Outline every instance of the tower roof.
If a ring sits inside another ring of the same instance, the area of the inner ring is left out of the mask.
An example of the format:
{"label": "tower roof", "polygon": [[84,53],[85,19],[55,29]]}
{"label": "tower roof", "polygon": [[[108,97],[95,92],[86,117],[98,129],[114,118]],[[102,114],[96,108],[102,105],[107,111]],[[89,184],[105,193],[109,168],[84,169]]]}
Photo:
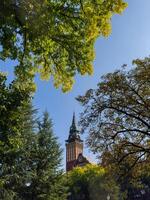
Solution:
{"label": "tower roof", "polygon": [[73,141],[77,140],[81,142],[83,141],[80,139],[79,131],[77,129],[76,125],[75,112],[73,114],[72,123],[70,127],[69,135],[68,140],[65,141],[68,142],[73,142]]}

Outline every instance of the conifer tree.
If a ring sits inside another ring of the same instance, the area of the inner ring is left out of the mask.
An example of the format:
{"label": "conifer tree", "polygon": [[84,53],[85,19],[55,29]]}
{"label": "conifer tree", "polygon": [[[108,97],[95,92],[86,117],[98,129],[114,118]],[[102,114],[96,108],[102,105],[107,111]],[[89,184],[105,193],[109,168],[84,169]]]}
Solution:
{"label": "conifer tree", "polygon": [[36,110],[34,110],[31,104],[31,95],[30,91],[24,90],[17,88],[14,82],[9,85],[6,84],[7,77],[3,74],[0,74],[0,200],[24,200],[35,199],[46,200],[65,199],[65,189],[62,182],[62,171],[60,170],[61,156],[62,151],[59,146],[57,139],[53,134],[52,127],[52,123],[47,113],[44,114],[43,120],[38,122],[38,126],[37,128]]}
{"label": "conifer tree", "polygon": [[62,178],[62,170],[60,169],[61,157],[62,150],[61,150],[57,141],[57,139],[54,135],[52,129],[52,123],[47,112],[45,112],[42,121],[38,121],[38,125],[37,132],[33,141],[31,142],[30,151],[27,158],[26,166],[26,170],[28,169],[29,173],[28,180],[25,185],[22,185],[19,189],[19,197],[24,200],[30,199],[35,200],[61,200],[65,199],[66,195],[65,188],[63,185]]}
{"label": "conifer tree", "polygon": [[24,195],[28,189],[28,184],[33,172],[32,171],[29,167],[29,163],[32,158],[31,156],[32,150],[34,147],[36,143],[36,123],[37,119],[36,114],[37,116],[37,110],[33,108],[32,104],[30,102],[22,111],[24,115],[22,120],[24,121],[22,133],[22,137],[23,143],[22,148],[21,148],[17,157],[15,165],[16,171],[17,173],[13,176],[18,177],[18,178],[13,189],[13,190],[15,193],[16,194],[14,199],[17,200],[22,200],[24,196]]}
{"label": "conifer tree", "polygon": [[12,83],[8,85],[6,82],[7,78],[6,75],[1,73],[0,76],[0,199],[3,200],[11,200],[15,198],[16,194],[14,188],[17,184],[17,183],[21,176],[21,173],[18,172],[18,170],[20,159],[20,155],[21,155],[24,144],[23,134],[25,130],[25,113],[24,111],[29,103],[31,99],[30,91],[27,91],[21,90],[15,86],[15,82]]}

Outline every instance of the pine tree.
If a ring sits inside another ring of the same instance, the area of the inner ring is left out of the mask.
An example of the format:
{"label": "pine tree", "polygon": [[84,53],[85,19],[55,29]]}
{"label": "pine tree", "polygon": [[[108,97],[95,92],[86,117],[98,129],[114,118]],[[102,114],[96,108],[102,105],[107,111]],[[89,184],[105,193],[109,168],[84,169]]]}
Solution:
{"label": "pine tree", "polygon": [[18,156],[15,163],[16,171],[15,177],[19,177],[18,178],[13,189],[16,195],[14,199],[16,200],[20,200],[24,199],[24,195],[28,189],[28,185],[29,181],[31,178],[33,173],[29,166],[29,163],[32,158],[31,157],[32,150],[34,147],[36,143],[36,123],[37,119],[36,114],[37,116],[37,110],[33,108],[32,104],[31,103],[27,105],[26,106],[22,111],[24,114],[23,119],[22,119],[24,122],[23,126],[22,139],[24,143],[23,144],[22,148],[21,148]]}
{"label": "pine tree", "polygon": [[24,140],[23,135],[27,126],[25,118],[26,118],[25,110],[27,110],[28,105],[31,100],[30,91],[21,90],[15,86],[14,82],[8,85],[6,83],[7,77],[1,73],[0,76],[0,200],[12,200],[16,197],[16,193],[14,189],[18,183],[18,181],[22,175],[18,169],[20,161],[20,156],[24,147]]}
{"label": "pine tree", "polygon": [[65,193],[66,188],[63,186],[64,184],[62,180],[63,178],[62,170],[60,169],[61,157],[62,151],[57,141],[57,139],[54,135],[52,129],[52,122],[49,118],[49,116],[47,112],[45,112],[42,121],[38,121],[38,125],[37,132],[34,139],[31,143],[30,149],[30,153],[28,155],[26,162],[26,170],[28,169],[30,175],[27,183],[19,188],[19,197],[24,200],[29,200],[27,199],[36,200],[61,200],[66,199],[66,191]]}
{"label": "pine tree", "polygon": [[0,200],[39,200],[61,200],[65,199],[65,187],[63,187],[62,171],[60,168],[62,150],[60,148],[56,138],[53,133],[52,128],[52,123],[47,112],[44,113],[43,120],[38,122],[38,128],[37,126],[36,111],[31,104],[31,96],[29,91],[19,90],[13,82],[7,86],[6,83],[7,78],[4,74],[0,74]]}

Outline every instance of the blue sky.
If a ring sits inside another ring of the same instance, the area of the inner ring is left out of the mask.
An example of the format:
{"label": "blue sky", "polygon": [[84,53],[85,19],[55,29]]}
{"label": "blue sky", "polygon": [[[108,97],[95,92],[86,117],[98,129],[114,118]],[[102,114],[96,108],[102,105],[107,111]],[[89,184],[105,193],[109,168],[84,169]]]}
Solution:
{"label": "blue sky", "polygon": [[[139,58],[143,58],[150,55],[150,0],[126,0],[128,3],[128,7],[122,15],[115,15],[112,20],[112,34],[107,38],[99,38],[95,44],[96,58],[94,62],[94,73],[92,77],[87,76],[85,77],[77,76],[75,84],[72,91],[66,94],[64,94],[59,90],[54,89],[51,81],[46,82],[36,79],[37,85],[37,90],[33,102],[34,106],[39,109],[39,113],[42,114],[43,111],[47,110],[53,120],[55,133],[59,138],[60,144],[61,142],[63,148],[65,148],[65,140],[68,136],[69,129],[72,119],[73,111],[76,111],[77,120],[82,109],[78,102],[76,102],[75,97],[79,95],[84,94],[87,89],[91,88],[95,88],[100,79],[102,75],[108,72],[112,72],[116,69],[118,69],[124,64],[128,64],[131,68],[131,63],[133,59]],[[11,65],[14,64],[9,62],[3,63],[0,62],[0,70],[9,71],[9,78],[13,77],[12,69]],[[87,157],[92,157],[92,154],[86,150]]]}

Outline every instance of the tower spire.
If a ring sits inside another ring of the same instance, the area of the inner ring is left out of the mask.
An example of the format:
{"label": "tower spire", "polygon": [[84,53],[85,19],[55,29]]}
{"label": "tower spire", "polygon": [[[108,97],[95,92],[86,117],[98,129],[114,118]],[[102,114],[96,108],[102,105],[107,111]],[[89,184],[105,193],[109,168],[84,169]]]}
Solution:
{"label": "tower spire", "polygon": [[69,132],[68,140],[67,138],[66,143],[66,170],[68,171],[72,169],[76,166],[77,160],[79,156],[80,153],[81,155],[80,154],[80,158],[83,152],[83,140],[81,140],[80,135],[80,133],[77,127],[76,122],[75,112],[73,112],[72,121]]}
{"label": "tower spire", "polygon": [[82,141],[80,138],[79,132],[77,128],[76,123],[75,112],[73,112],[72,125],[71,123],[69,134],[68,140],[65,141],[67,142],[76,141],[74,140]]}
{"label": "tower spire", "polygon": [[72,127],[76,129],[76,121],[75,112],[73,112]]}

